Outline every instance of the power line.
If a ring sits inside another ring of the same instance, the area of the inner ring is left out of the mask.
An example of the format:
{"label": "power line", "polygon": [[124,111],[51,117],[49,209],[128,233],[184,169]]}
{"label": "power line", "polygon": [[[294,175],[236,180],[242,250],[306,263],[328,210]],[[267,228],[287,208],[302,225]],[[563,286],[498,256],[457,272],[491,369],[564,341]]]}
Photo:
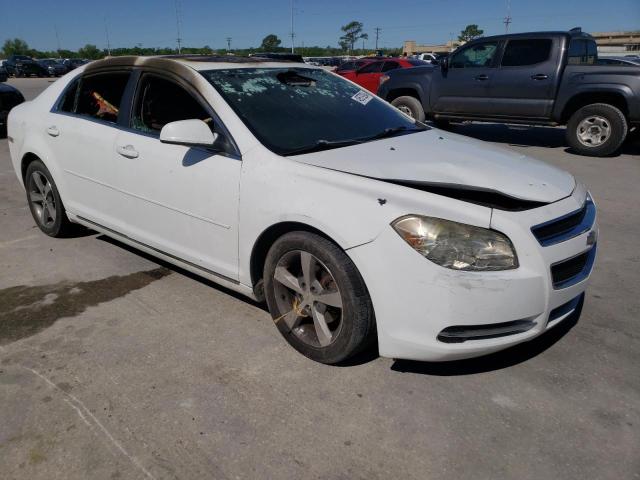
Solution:
{"label": "power line", "polygon": [[295,35],[294,30],[294,0],[291,0],[290,4],[291,6],[291,30],[290,34],[291,40],[291,52],[293,55],[294,51],[294,39]]}
{"label": "power line", "polygon": [[509,27],[512,22],[511,11],[511,0],[507,0],[507,15],[504,19],[503,23],[505,24],[505,33],[509,33]]}
{"label": "power line", "polygon": [[106,15],[104,18],[105,32],[106,37],[107,49],[108,56],[111,56],[110,42],[108,26],[107,21]]}
{"label": "power line", "polygon": [[177,31],[177,44],[178,54],[181,54],[181,41],[182,43],[181,34],[181,24],[180,17],[179,4],[179,0],[175,0],[176,25]]}

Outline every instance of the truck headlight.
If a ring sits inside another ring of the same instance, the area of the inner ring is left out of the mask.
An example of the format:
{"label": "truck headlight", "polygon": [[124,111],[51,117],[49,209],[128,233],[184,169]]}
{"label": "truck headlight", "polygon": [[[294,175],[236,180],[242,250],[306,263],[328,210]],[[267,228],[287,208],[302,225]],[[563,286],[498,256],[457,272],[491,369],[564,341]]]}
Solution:
{"label": "truck headlight", "polygon": [[398,234],[413,248],[429,260],[441,266],[455,270],[472,271],[489,271],[513,269],[518,267],[517,255],[510,240],[501,233],[491,230],[437,218],[415,215],[408,215],[395,220],[391,225]]}

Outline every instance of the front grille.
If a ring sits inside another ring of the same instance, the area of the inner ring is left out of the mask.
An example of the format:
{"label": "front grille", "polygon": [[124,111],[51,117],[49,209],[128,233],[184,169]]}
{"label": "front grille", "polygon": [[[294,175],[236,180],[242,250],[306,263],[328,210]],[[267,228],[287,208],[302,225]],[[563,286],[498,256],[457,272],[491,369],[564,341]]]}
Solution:
{"label": "front grille", "polygon": [[589,275],[595,259],[596,248],[595,244],[591,249],[581,254],[561,262],[559,262],[551,266],[551,272],[554,289],[566,288],[583,280]]}
{"label": "front grille", "polygon": [[591,229],[595,220],[596,208],[589,197],[581,209],[556,219],[535,226],[531,228],[532,232],[542,246],[547,246],[562,242],[586,232]]}
{"label": "front grille", "polygon": [[438,335],[436,339],[444,343],[462,343],[469,340],[481,340],[501,337],[526,332],[535,326],[536,322],[529,320],[518,320],[514,321],[493,324],[479,325],[451,326],[443,329]]}

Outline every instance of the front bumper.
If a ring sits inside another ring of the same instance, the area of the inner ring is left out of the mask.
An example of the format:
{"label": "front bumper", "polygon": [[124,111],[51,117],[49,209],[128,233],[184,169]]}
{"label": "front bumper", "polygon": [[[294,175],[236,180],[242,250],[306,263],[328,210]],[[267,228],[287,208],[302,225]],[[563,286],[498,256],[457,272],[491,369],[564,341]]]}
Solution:
{"label": "front bumper", "polygon": [[[580,209],[587,195],[584,187],[578,186],[571,197],[547,206],[523,212],[493,211],[491,227],[506,234],[514,244],[521,265],[517,269],[498,272],[460,272],[441,267],[427,260],[408,246],[390,226],[373,242],[348,250],[349,254],[361,272],[368,287],[376,314],[380,355],[385,357],[428,361],[454,360],[484,355],[533,339],[561,322],[573,313],[587,286],[593,261],[571,281],[554,285],[552,266],[582,254],[593,259],[595,254],[594,236],[598,234],[595,219],[588,230],[552,245],[542,246],[531,231],[531,227]],[[451,332],[464,338],[471,331],[476,338],[448,341],[441,332]]]}

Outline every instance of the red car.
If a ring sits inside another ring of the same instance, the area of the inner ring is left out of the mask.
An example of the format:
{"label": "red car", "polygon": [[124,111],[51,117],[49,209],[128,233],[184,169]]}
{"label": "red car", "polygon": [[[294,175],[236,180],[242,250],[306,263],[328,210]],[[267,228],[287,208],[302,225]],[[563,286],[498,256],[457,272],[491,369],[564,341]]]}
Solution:
{"label": "red car", "polygon": [[402,58],[383,58],[368,62],[357,70],[338,70],[336,73],[356,83],[374,94],[377,92],[379,86],[380,78],[385,72],[400,68],[410,68],[416,66],[428,65],[428,62],[417,60]]}

